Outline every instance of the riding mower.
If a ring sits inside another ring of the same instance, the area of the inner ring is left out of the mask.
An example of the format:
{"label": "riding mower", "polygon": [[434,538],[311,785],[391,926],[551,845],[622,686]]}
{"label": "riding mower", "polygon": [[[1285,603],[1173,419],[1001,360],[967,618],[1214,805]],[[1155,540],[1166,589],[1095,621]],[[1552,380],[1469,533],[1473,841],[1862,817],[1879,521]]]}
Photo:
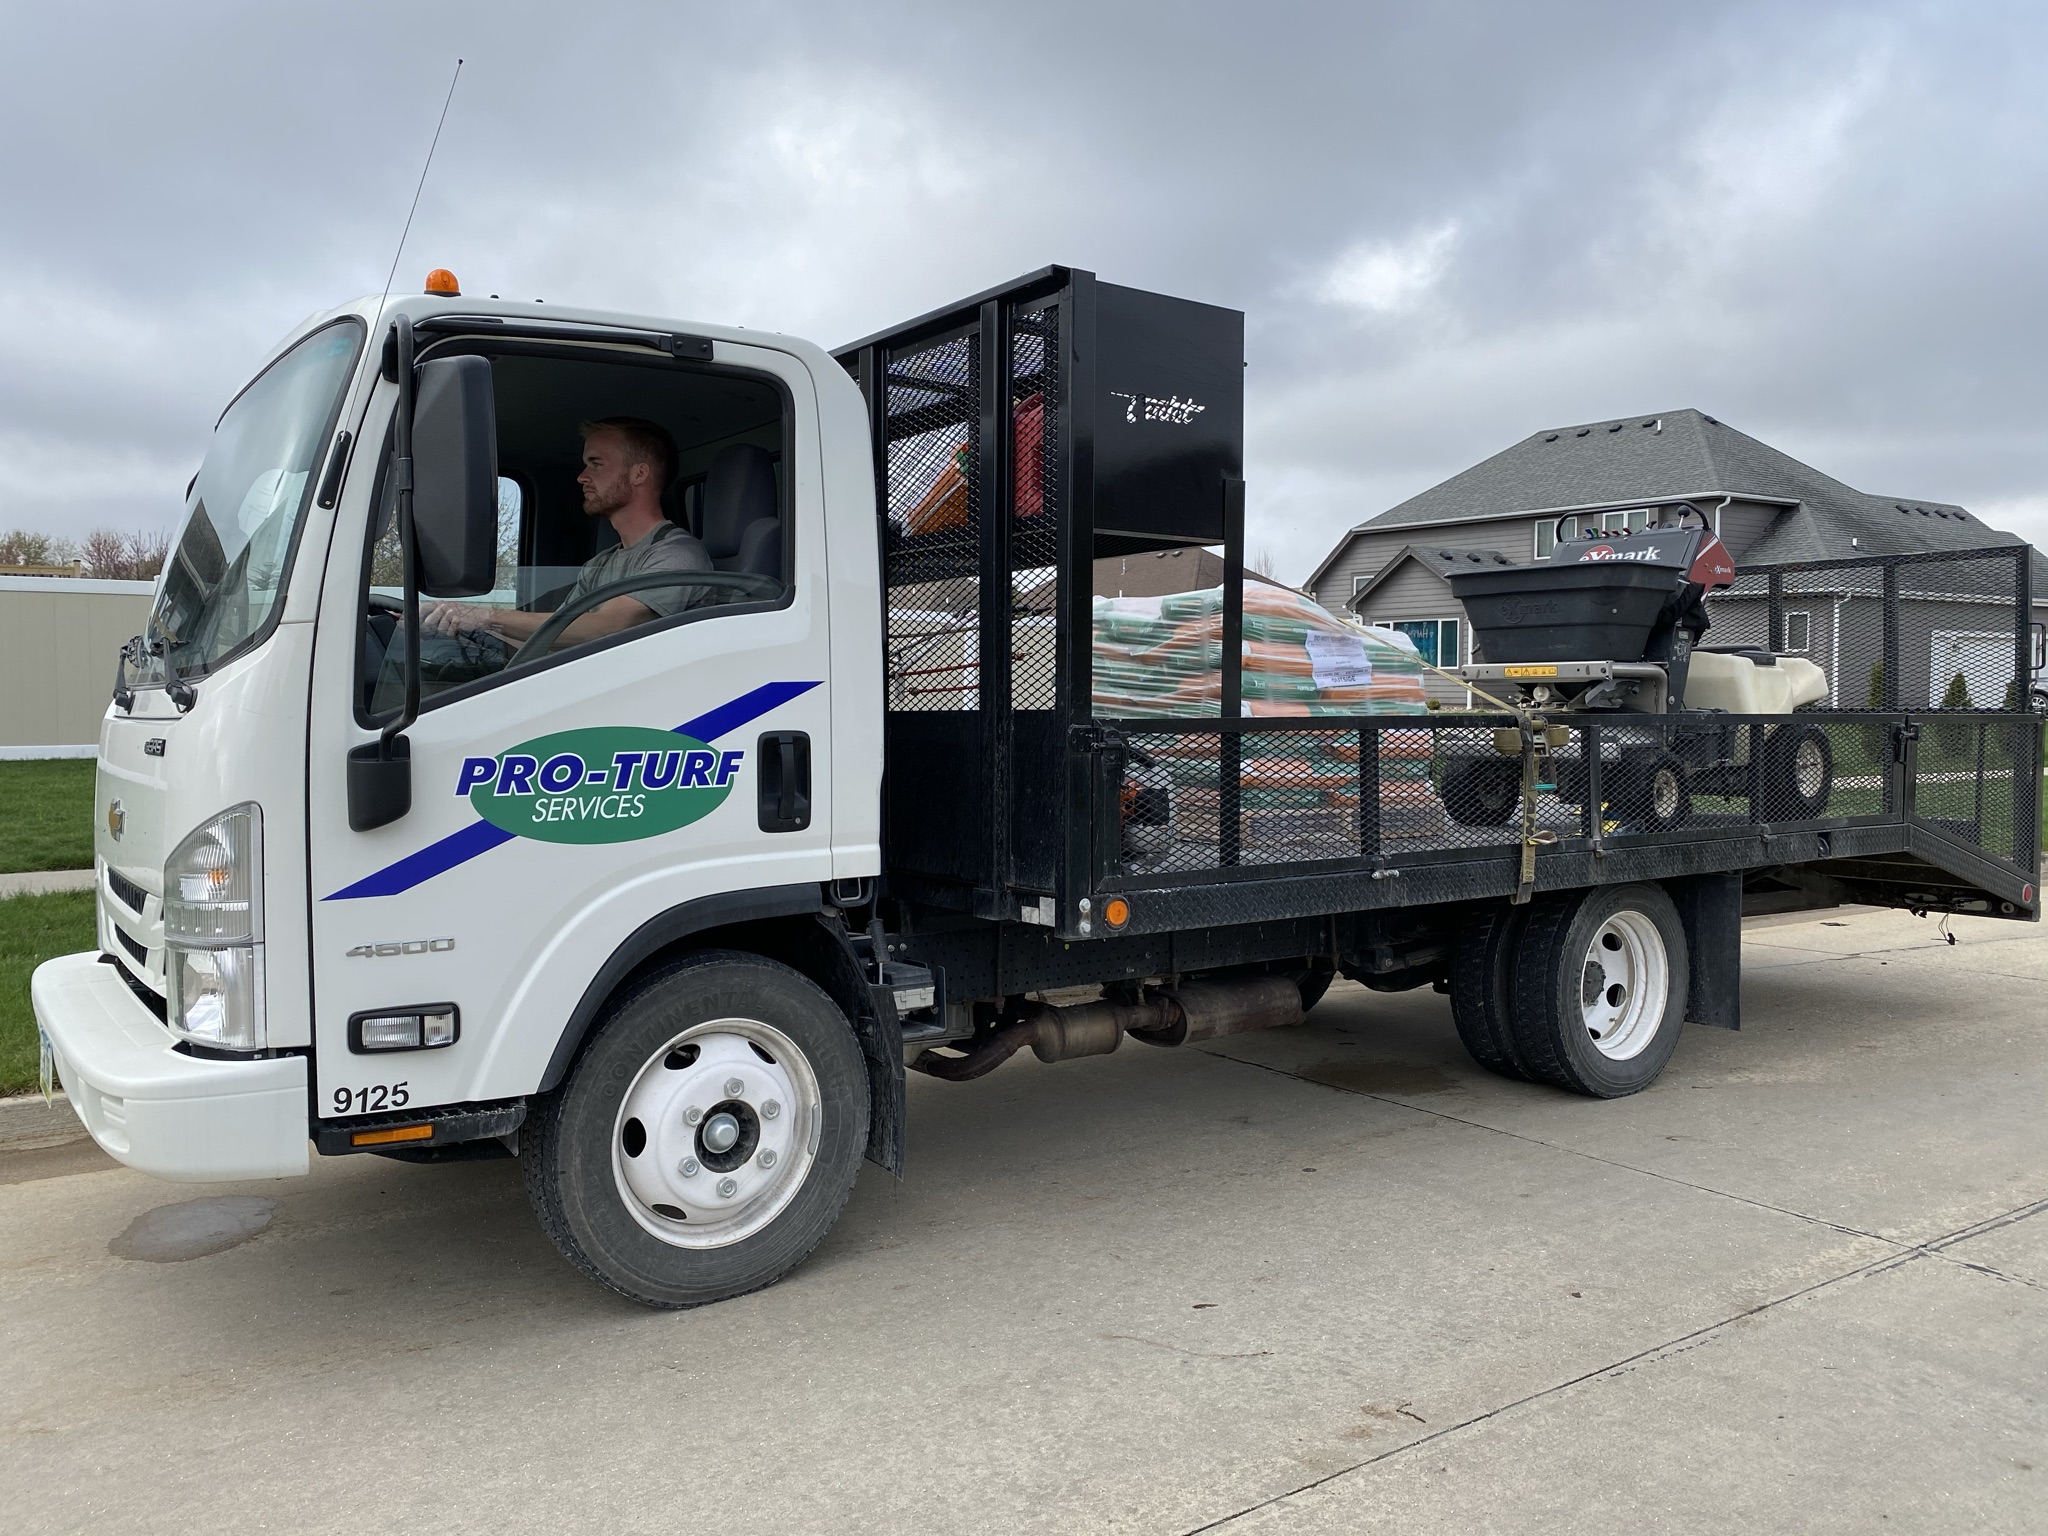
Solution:
{"label": "riding mower", "polygon": [[[1632,533],[1606,529],[1555,542],[1549,558],[1524,565],[1485,555],[1447,577],[1469,618],[1477,652],[1486,659],[1458,669],[1476,692],[1519,707],[1533,721],[1541,782],[1567,804],[1585,805],[1589,776],[1583,743],[1598,737],[1603,824],[1622,831],[1666,831],[1689,822],[1694,795],[1759,796],[1774,822],[1821,816],[1833,789],[1833,756],[1822,728],[1790,718],[1756,730],[1732,717],[1785,715],[1827,696],[1827,678],[1813,662],[1753,648],[1705,646],[1707,594],[1732,584],[1736,568],[1703,513],[1688,501],[1667,510],[1667,524]],[[1453,820],[1468,826],[1502,826],[1516,813],[1523,787],[1523,727],[1481,733],[1445,733],[1436,764],[1441,796]],[[1569,726],[1600,725],[1592,737]]]}

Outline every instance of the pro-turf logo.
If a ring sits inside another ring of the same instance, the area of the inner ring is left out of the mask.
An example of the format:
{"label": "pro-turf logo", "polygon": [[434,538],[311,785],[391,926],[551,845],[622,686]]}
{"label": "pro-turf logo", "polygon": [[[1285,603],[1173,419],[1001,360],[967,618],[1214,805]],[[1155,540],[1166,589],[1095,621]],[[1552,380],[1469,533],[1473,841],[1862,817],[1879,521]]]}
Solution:
{"label": "pro-turf logo", "polygon": [[588,844],[624,841],[659,835],[703,818],[725,801],[745,756],[742,750],[718,751],[691,737],[648,728],[619,726],[574,730],[536,738],[491,757],[465,757],[455,789],[486,821],[517,836],[560,843]]}

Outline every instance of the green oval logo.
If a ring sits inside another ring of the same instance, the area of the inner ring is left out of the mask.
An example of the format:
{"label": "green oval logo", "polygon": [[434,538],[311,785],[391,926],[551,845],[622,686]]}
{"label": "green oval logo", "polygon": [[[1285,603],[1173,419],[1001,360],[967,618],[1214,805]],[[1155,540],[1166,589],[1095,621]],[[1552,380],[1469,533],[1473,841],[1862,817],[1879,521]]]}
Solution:
{"label": "green oval logo", "polygon": [[530,740],[491,757],[468,757],[462,764],[455,793],[468,799],[483,819],[514,835],[552,842],[588,845],[653,837],[697,821],[725,802],[745,757],[743,749],[721,750],[687,736],[648,728],[618,726],[565,731]]}

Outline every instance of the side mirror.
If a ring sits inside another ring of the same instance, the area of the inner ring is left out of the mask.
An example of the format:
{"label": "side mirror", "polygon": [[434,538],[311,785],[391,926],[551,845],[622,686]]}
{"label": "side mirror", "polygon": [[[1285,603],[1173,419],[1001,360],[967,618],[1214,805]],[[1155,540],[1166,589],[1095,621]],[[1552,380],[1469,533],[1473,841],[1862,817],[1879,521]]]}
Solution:
{"label": "side mirror", "polygon": [[493,590],[496,575],[498,524],[495,408],[491,364],[479,355],[430,360],[419,367],[412,435],[414,470],[413,515],[421,593],[436,598],[478,596]]}

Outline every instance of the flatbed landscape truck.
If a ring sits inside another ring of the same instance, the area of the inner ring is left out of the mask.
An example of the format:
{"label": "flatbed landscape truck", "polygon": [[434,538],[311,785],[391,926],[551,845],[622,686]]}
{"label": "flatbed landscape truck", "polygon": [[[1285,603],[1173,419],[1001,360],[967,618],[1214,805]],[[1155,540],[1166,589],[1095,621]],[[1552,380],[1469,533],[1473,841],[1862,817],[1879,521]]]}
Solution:
{"label": "flatbed landscape truck", "polygon": [[[1943,712],[1914,668],[1915,601],[1961,604],[1975,633],[2010,628],[2016,693],[2032,674],[2026,553],[2004,546],[1931,566],[1751,571],[1701,597],[1769,661],[1786,593],[1818,580],[1873,595],[1873,700],[1856,677],[1792,714],[1659,714],[1624,658],[1583,658],[1572,687],[1505,698],[1489,673],[1463,709],[1278,709],[1246,699],[1242,316],[1052,266],[834,352],[771,333],[464,297],[444,272],[421,294],[342,306],[289,335],[221,416],[143,634],[123,649],[99,748],[96,949],[43,964],[31,988],[50,1070],[99,1144],[128,1165],[176,1181],[303,1175],[313,1155],[518,1156],[540,1222],[577,1267],[648,1306],[695,1306],[772,1283],[807,1255],[839,1215],[863,1158],[903,1173],[906,1069],[967,1080],[1028,1047],[1047,1063],[1299,1022],[1338,974],[1383,991],[1435,985],[1472,1053],[1491,1070],[1602,1097],[1646,1087],[1687,1022],[1736,1027],[1741,914],[1854,901],[2036,921],[2041,722],[2016,708]],[[1221,547],[1212,708],[1132,718],[1103,706],[1094,678],[1096,560],[1188,546]],[[649,477],[690,559],[583,582],[614,543],[605,486]],[[1688,792],[1661,799],[1643,775],[1668,739]]]}

